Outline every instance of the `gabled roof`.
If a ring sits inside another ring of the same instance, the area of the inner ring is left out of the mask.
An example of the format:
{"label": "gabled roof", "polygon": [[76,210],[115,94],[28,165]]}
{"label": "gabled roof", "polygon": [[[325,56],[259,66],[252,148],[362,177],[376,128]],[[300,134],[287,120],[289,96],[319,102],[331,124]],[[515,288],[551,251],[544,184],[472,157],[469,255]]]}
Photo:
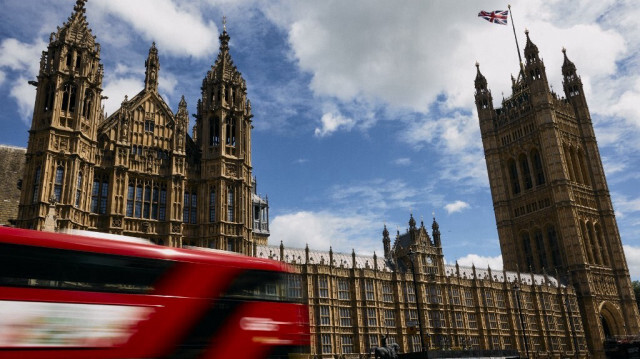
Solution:
{"label": "gabled roof", "polygon": [[174,124],[174,114],[161,96],[152,91],[143,90],[129,100],[126,96],[120,108],[107,117],[108,118],[99,125],[98,132],[105,132],[115,126],[119,119],[123,108],[125,106],[131,110],[134,110],[143,103],[150,99],[150,100],[155,102],[161,108],[170,124]]}

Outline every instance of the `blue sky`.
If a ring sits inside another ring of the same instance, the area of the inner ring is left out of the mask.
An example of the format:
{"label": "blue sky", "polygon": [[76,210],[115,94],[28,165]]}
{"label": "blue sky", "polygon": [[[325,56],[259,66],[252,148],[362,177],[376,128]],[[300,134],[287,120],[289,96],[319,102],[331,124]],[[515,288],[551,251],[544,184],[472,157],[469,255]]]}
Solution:
{"label": "blue sky", "polygon": [[[146,0],[88,0],[87,19],[102,48],[101,54],[104,71],[105,112],[112,113],[127,94],[130,98],[143,88],[145,59],[152,41],[156,42],[160,57],[160,92],[175,112],[181,95],[185,95],[191,113],[195,112],[201,81],[216,58],[222,15],[226,15],[232,57],[246,80],[254,114],[253,164],[259,192],[270,197],[271,243],[300,247],[308,243],[312,249],[382,253],[381,234],[385,222],[390,231],[405,231],[410,213],[429,226],[433,212],[440,224],[446,261],[501,268],[500,250],[473,97],[474,63],[478,60],[499,108],[502,95],[509,96],[511,74],[516,74],[518,62],[511,26],[493,25],[477,17],[478,11],[503,9],[507,4],[495,1],[360,1]],[[595,0],[566,3],[559,1],[511,1],[518,39],[523,47],[525,26],[539,48],[553,89],[561,93],[562,46],[576,65],[583,81],[632,277],[640,280],[640,141],[640,32],[637,25],[640,9],[636,3]],[[0,1],[0,144],[26,147],[35,91],[27,82],[37,75],[40,54],[46,47],[50,33],[71,15],[73,0]]]}

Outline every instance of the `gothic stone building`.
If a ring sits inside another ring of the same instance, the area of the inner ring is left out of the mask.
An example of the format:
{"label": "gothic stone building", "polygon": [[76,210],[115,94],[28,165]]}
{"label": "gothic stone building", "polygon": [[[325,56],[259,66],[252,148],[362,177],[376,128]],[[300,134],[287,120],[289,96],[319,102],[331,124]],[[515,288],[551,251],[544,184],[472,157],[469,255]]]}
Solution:
{"label": "gothic stone building", "polygon": [[298,274],[289,278],[289,295],[309,303],[311,338],[311,354],[318,358],[332,358],[343,355],[347,358],[358,358],[380,344],[383,336],[387,336],[387,343],[399,343],[402,353],[421,351],[423,341],[432,350],[447,349],[514,349],[525,355],[545,358],[588,357],[583,324],[574,288],[545,273],[539,274],[487,269],[469,268],[444,263],[439,227],[434,218],[431,237],[422,222],[418,227],[412,216],[405,234],[397,233],[393,246],[386,226],[383,231],[384,257],[370,256],[309,250],[308,246],[304,249],[290,249],[283,246],[258,246],[256,256],[288,262]]}
{"label": "gothic stone building", "polygon": [[407,233],[397,233],[393,246],[386,227],[383,232],[384,256],[367,256],[268,246],[268,202],[257,195],[251,164],[251,106],[246,97],[246,84],[230,58],[226,28],[220,36],[220,54],[202,82],[202,98],[198,101],[195,127],[190,137],[187,106],[183,97],[175,114],[158,93],[159,55],[154,44],[146,60],[145,87],[108,117],[103,113],[101,49],[87,24],[83,0],[78,0],[70,19],[51,36],[47,51],[43,52],[36,84],[37,92],[23,175],[16,226],[42,230],[51,207],[55,208],[58,229],[75,228],[138,236],[168,246],[190,245],[229,250],[289,262],[297,274],[290,277],[290,294],[309,304],[311,327],[311,353],[321,357],[367,352],[385,336],[401,345],[402,352],[420,351],[422,340],[433,348],[517,349],[524,355],[559,358],[569,355],[580,357],[599,353],[604,335],[637,332],[638,324],[627,270],[582,89],[573,64],[566,60],[563,70],[568,101],[559,99],[548,90],[543,66],[532,43],[527,43],[527,75],[514,82],[514,93],[501,109],[493,109],[485,78],[477,71],[476,96],[505,267],[503,272],[444,264],[439,228],[434,218],[431,235],[411,217]]}
{"label": "gothic stone building", "polygon": [[148,238],[156,243],[172,246],[193,245],[253,254],[257,244],[266,244],[268,233],[267,201],[257,196],[251,163],[251,137],[252,119],[251,106],[246,94],[246,83],[230,57],[226,29],[220,36],[220,49],[217,59],[202,81],[202,97],[198,102],[193,137],[189,135],[189,113],[183,96],[175,114],[158,92],[160,62],[155,43],[150,47],[146,65],[144,89],[130,99],[125,96],[120,108],[107,117],[103,114],[102,99],[103,66],[100,61],[100,47],[86,22],[84,0],[78,0],[71,16],[50,38],[48,48],[42,54],[36,85],[36,98],[26,157],[17,223],[17,227],[41,229],[51,203],[55,203],[58,229],[88,229]]}
{"label": "gothic stone building", "polygon": [[475,96],[505,270],[527,269],[535,273],[559,273],[576,291],[590,351],[599,358],[603,356],[603,340],[610,336],[638,334],[640,330],[638,310],[635,303],[626,261],[582,83],[575,66],[568,58],[564,49],[564,62],[562,66],[564,98],[560,97],[549,88],[544,64],[539,55],[537,47],[530,39],[527,31],[527,41],[524,51],[525,63],[517,80],[513,79],[512,96],[503,100],[501,108],[493,108],[491,92],[487,89],[487,81],[478,68],[475,84]]}

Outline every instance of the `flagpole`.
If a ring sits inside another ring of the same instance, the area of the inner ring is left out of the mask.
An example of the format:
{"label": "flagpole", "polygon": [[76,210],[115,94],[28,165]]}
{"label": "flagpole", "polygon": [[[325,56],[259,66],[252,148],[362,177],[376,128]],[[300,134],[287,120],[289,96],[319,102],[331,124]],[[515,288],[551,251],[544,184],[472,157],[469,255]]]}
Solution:
{"label": "flagpole", "polygon": [[511,6],[509,3],[508,7],[509,11],[509,15],[511,19],[514,36],[516,44],[517,50],[518,55],[520,64],[520,68],[524,75],[524,73],[523,64],[520,51],[514,24],[513,18],[512,15]]}

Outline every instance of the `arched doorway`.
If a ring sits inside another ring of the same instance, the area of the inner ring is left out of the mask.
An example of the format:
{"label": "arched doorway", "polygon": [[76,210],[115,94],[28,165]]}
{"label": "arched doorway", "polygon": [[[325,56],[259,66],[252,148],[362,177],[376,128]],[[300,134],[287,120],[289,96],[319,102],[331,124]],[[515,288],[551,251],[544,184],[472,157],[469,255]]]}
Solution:
{"label": "arched doorway", "polygon": [[604,336],[604,339],[625,334],[624,329],[624,321],[620,312],[617,306],[610,302],[603,302],[600,306],[600,318]]}

